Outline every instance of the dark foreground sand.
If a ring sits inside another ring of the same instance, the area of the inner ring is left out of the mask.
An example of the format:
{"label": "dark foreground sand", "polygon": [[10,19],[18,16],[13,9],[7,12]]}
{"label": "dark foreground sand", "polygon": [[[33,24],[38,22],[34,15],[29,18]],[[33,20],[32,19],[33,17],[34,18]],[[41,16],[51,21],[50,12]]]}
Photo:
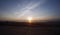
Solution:
{"label": "dark foreground sand", "polygon": [[27,27],[15,26],[0,26],[0,35],[58,35],[60,31],[59,32],[60,28],[58,27],[32,27],[28,26],[30,27],[25,26]]}

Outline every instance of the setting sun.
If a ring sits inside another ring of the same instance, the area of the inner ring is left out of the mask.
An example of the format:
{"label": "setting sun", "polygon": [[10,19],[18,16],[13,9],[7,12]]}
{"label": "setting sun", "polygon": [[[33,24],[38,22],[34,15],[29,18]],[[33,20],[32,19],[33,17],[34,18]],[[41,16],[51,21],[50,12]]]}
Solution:
{"label": "setting sun", "polygon": [[27,17],[28,22],[31,23],[32,19],[32,17]]}

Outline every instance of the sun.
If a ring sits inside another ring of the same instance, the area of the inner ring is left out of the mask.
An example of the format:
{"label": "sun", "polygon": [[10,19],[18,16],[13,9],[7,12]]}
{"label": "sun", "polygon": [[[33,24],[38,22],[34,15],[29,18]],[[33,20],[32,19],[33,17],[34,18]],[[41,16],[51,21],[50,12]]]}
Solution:
{"label": "sun", "polygon": [[32,21],[32,17],[27,17],[28,22],[31,23]]}

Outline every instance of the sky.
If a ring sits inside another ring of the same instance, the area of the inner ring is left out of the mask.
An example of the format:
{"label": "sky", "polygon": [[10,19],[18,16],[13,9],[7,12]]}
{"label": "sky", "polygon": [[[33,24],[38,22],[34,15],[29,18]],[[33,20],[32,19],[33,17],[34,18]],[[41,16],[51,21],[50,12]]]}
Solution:
{"label": "sky", "polygon": [[54,19],[60,19],[60,0],[0,0],[0,20],[26,20],[28,16],[29,17],[32,17],[34,21],[35,20],[45,20],[49,19],[47,20]]}

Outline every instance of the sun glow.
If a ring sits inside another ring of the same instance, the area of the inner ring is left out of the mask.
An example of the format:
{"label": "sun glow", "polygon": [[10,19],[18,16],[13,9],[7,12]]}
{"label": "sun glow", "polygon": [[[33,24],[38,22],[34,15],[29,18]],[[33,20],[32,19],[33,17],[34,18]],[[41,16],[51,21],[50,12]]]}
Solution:
{"label": "sun glow", "polygon": [[32,17],[27,17],[28,22],[31,23],[32,21]]}

